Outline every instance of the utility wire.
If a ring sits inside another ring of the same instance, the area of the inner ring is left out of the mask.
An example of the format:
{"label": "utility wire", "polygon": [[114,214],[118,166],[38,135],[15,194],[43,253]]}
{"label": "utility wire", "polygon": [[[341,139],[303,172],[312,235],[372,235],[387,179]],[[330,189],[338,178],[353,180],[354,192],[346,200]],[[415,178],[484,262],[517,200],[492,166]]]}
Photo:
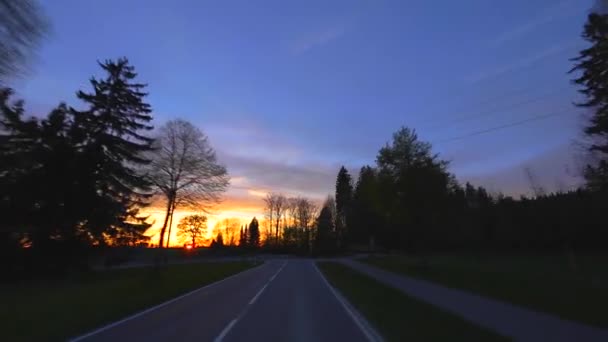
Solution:
{"label": "utility wire", "polygon": [[[513,109],[530,104],[536,103],[549,98],[553,96],[566,89],[568,87],[561,87],[557,89],[549,92],[537,97],[527,99],[517,102],[509,104],[507,106],[500,108],[495,108],[490,110],[486,110],[473,114],[464,116],[447,122],[448,125],[452,125],[472,120],[473,119],[486,116],[490,116],[504,111]],[[435,124],[427,127],[428,128],[436,128],[444,125],[440,123]]]}
{"label": "utility wire", "polygon": [[508,128],[523,125],[532,122],[541,120],[560,115],[567,113],[572,111],[572,109],[568,109],[562,111],[541,115],[536,116],[523,120],[489,128],[487,129],[471,132],[465,135],[453,137],[445,139],[438,141],[438,143],[443,143],[447,142],[460,140],[479,135],[485,134],[491,132]]}

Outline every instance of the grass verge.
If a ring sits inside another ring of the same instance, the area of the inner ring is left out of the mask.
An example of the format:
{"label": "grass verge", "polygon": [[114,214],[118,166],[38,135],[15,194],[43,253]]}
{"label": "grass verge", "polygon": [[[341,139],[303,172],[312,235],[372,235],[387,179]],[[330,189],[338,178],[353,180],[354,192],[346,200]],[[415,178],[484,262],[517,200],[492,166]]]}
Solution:
{"label": "grass verge", "polygon": [[433,306],[410,297],[393,288],[389,287],[342,264],[331,262],[318,262],[318,266],[330,283],[344,295],[370,322],[387,341],[507,341],[508,339],[472,324],[459,317],[443,311]]}
{"label": "grass verge", "polygon": [[423,260],[398,256],[370,257],[361,261],[386,270],[439,283],[448,287],[461,289],[512,303],[521,306],[555,315],[565,319],[572,320],[604,328],[608,327],[608,315],[605,315],[605,309],[608,304],[608,282],[603,271],[594,272],[590,268],[571,271],[553,258],[532,256],[524,257],[477,258],[457,256],[448,257],[444,256],[428,257]]}
{"label": "grass verge", "polygon": [[138,268],[92,273],[58,281],[37,282],[36,284],[5,285],[0,288],[0,326],[5,341],[34,340],[64,340],[84,333],[175,297],[192,290],[214,282],[254,266],[252,262],[223,262],[176,265],[171,265],[155,271],[152,267]]}

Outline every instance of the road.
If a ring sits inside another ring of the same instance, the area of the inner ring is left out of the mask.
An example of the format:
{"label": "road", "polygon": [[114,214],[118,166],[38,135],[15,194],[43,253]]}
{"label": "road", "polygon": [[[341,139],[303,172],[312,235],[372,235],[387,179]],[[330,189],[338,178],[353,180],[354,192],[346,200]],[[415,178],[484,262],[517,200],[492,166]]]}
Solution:
{"label": "road", "polygon": [[78,341],[237,341],[346,341],[353,342],[369,340],[362,327],[334,294],[310,260],[270,260],[260,266],[231,277],[162,306],[148,311],[133,318],[124,320],[74,339]]}

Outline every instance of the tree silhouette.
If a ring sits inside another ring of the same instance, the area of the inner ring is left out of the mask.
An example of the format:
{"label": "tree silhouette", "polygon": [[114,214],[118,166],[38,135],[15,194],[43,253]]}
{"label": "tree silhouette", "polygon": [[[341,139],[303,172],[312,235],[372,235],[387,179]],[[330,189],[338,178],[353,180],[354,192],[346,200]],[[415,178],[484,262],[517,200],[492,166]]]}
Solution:
{"label": "tree silhouette", "polygon": [[154,152],[149,155],[151,160],[149,177],[158,193],[162,194],[166,202],[166,212],[159,238],[159,247],[164,247],[163,242],[168,223],[173,216],[175,210],[179,205],[194,207],[204,211],[212,205],[218,202],[221,194],[225,191],[228,184],[228,176],[225,168],[217,162],[216,155],[207,138],[201,131],[190,123],[182,120],[172,120],[162,126],[156,139]]}
{"label": "tree silhouette", "polygon": [[202,240],[207,231],[207,217],[203,215],[196,214],[187,216],[181,219],[177,226],[178,231],[178,235],[182,240],[190,242],[193,248],[202,244]]}
{"label": "tree silhouette", "polygon": [[251,221],[248,227],[248,236],[249,246],[253,247],[254,248],[258,248],[260,245],[260,233],[258,220],[255,216]]}
{"label": "tree silhouette", "polygon": [[352,200],[353,192],[352,178],[344,166],[342,166],[339,171],[336,182],[335,198],[337,215],[336,218],[336,228],[338,247],[339,249],[347,232],[347,219]]}
{"label": "tree silhouette", "polygon": [[586,97],[586,101],[578,104],[579,106],[589,108],[594,111],[589,125],[585,128],[585,133],[594,140],[588,148],[595,160],[586,168],[585,175],[588,185],[591,189],[607,191],[608,187],[608,76],[605,71],[608,67],[608,57],[605,52],[608,48],[608,15],[593,13],[588,16],[582,37],[593,45],[581,51],[578,57],[572,59],[577,63],[569,72],[581,72],[580,76],[573,81],[584,88],[578,90]]}
{"label": "tree silhouette", "polygon": [[328,197],[323,206],[317,219],[316,225],[315,248],[316,253],[321,254],[331,253],[335,249],[334,228],[334,215],[333,217],[334,210],[331,206],[335,206],[334,201],[332,197]]}
{"label": "tree silhouette", "polygon": [[84,144],[82,154],[84,166],[83,174],[87,175],[87,184],[93,187],[91,202],[95,203],[93,215],[95,219],[85,223],[93,235],[99,237],[103,234],[112,238],[124,233],[129,234],[143,233],[148,226],[141,221],[145,218],[139,216],[137,208],[146,205],[151,194],[150,183],[144,175],[142,168],[150,162],[144,155],[152,150],[151,146],[153,139],[143,134],[151,129],[151,106],[143,101],[146,96],[144,84],[133,82],[137,75],[125,57],[116,61],[108,60],[99,64],[106,74],[104,79],[91,78],[90,83],[93,89],[90,94],[83,91],[77,92],[77,97],[89,106],[83,111],[75,111],[75,121],[83,135]]}
{"label": "tree silhouette", "polygon": [[37,1],[31,0],[0,0],[0,87],[4,84],[7,77],[17,74],[21,74],[25,69],[25,64],[31,55],[33,50],[38,44],[48,28],[48,24],[46,19],[42,14]]}

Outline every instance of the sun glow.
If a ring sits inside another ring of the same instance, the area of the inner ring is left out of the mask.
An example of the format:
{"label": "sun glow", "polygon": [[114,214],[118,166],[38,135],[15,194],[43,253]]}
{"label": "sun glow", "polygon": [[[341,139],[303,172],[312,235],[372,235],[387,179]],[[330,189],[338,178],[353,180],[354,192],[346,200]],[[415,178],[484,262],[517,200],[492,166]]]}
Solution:
{"label": "sun glow", "polygon": [[[263,209],[263,202],[258,198],[228,198],[214,209],[208,214],[203,214],[208,217],[207,226],[207,230],[205,236],[203,237],[205,241],[203,245],[208,246],[217,233],[216,228],[217,223],[225,219],[231,219],[237,221],[239,225],[248,224],[255,215],[261,220]],[[151,245],[157,245],[159,241],[160,233],[165,217],[165,212],[163,207],[150,207],[141,211],[142,214],[149,216],[148,222],[152,225],[145,234],[151,237],[150,241]],[[172,247],[183,247],[189,242],[180,239],[177,234],[177,226],[180,220],[186,216],[194,214],[201,214],[200,211],[189,209],[181,209],[177,208],[174,214],[169,239],[169,245]],[[164,241],[167,242],[167,234]],[[169,228],[166,229],[168,234]]]}

